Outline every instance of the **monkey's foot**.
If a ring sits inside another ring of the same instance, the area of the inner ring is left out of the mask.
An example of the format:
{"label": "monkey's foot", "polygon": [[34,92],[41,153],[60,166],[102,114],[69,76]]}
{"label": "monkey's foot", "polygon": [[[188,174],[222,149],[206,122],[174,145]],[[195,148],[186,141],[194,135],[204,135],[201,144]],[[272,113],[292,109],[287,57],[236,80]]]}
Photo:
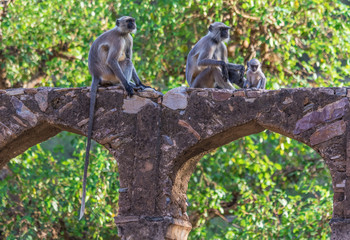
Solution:
{"label": "monkey's foot", "polygon": [[136,94],[137,95],[141,97],[157,98],[161,96],[163,96],[163,94],[150,87],[146,88],[140,91],[137,91]]}

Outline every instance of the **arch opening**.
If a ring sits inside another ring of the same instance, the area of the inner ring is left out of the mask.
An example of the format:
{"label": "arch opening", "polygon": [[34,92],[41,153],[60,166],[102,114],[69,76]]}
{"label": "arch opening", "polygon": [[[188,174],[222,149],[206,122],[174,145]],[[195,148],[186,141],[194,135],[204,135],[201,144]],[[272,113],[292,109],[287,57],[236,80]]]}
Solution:
{"label": "arch opening", "polygon": [[[332,217],[332,183],[329,168],[318,152],[305,144],[269,130],[261,133],[240,138],[204,156],[201,160],[202,164],[195,164],[201,159],[197,157],[191,159],[183,165],[176,178],[175,183],[187,190],[189,204],[188,211],[190,221],[194,228],[190,234],[189,239],[204,235],[208,239],[214,239],[220,236],[224,239],[260,237],[258,238],[276,238],[287,235],[308,237],[330,235],[330,228],[328,224]],[[189,186],[184,186],[184,179],[191,177]],[[237,155],[229,156],[229,151]],[[180,191],[174,193],[179,196]]]}

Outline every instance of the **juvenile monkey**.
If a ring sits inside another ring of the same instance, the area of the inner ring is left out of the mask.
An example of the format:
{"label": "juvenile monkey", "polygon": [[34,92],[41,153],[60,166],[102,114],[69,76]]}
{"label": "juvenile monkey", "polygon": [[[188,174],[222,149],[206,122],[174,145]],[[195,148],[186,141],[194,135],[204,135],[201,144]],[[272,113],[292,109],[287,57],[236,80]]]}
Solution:
{"label": "juvenile monkey", "polygon": [[[231,83],[236,85],[240,87],[241,88],[243,88],[243,84],[244,84],[246,80],[244,77],[245,67],[242,65],[237,64],[227,63],[227,67],[229,76],[229,80]],[[221,87],[217,86],[215,87],[220,89]]]}
{"label": "juvenile monkey", "polygon": [[[143,85],[140,80],[132,63],[132,55],[133,39],[130,33],[136,33],[136,25],[134,17],[124,16],[116,20],[116,27],[100,35],[93,43],[90,49],[88,60],[89,71],[93,78],[91,86],[90,97],[89,123],[88,126],[88,137],[87,141],[83,182],[83,193],[79,220],[83,217],[85,208],[86,186],[86,180],[89,161],[89,155],[91,144],[91,140],[95,105],[98,85],[101,84],[101,85],[122,83],[128,95],[132,96],[134,92],[134,89],[144,89],[148,86]],[[131,82],[132,79],[135,83],[135,84]]]}
{"label": "juvenile monkey", "polygon": [[245,81],[244,88],[250,88],[265,89],[266,83],[266,79],[264,74],[261,69],[261,65],[259,61],[255,58],[247,62],[248,68],[246,75],[247,76],[247,80]]}
{"label": "juvenile monkey", "polygon": [[229,74],[229,81],[233,84],[235,84],[242,88],[243,88],[243,84],[244,84],[246,80],[244,77],[245,68],[244,65],[243,65],[228,63],[227,66]]}
{"label": "juvenile monkey", "polygon": [[229,27],[220,22],[215,22],[209,26],[209,31],[207,35],[200,39],[190,51],[187,58],[186,71],[186,79],[190,87],[197,88],[212,88],[216,87],[228,89],[235,89],[229,80],[229,76],[227,66],[227,49],[224,42],[229,40]]}

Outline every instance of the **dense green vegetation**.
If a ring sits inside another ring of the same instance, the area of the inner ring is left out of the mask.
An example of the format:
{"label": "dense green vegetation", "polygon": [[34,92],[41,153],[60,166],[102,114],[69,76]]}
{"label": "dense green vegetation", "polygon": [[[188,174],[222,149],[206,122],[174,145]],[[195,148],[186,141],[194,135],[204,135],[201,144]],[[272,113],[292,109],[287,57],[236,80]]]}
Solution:
{"label": "dense green vegetation", "polygon": [[[267,89],[277,89],[283,87],[323,87],[348,85],[350,77],[350,10],[347,1],[317,0],[294,1],[276,0],[254,0],[250,1],[228,0],[119,1],[103,0],[97,1],[77,0],[11,0],[0,6],[0,88],[45,86],[72,87],[89,85],[91,80],[87,66],[88,47],[98,35],[114,26],[116,17],[127,15],[135,17],[138,27],[134,40],[134,62],[142,80],[164,92],[181,85],[186,86],[184,76],[185,60],[189,50],[207,31],[208,24],[220,20],[233,27],[228,45],[230,62],[243,64],[254,56],[263,61],[263,70],[268,79]],[[246,137],[227,145],[204,157],[200,162],[190,181],[188,195],[190,218],[194,228],[189,239],[327,239],[331,233],[328,224],[332,214],[332,194],[330,174],[323,160],[311,149],[298,142],[272,132],[267,131],[260,134]],[[0,239],[110,239],[118,234],[112,218],[117,214],[118,194],[118,168],[116,162],[101,146],[95,145],[92,153],[88,185],[87,218],[78,224],[85,138],[68,133],[61,133],[56,137],[29,150],[12,160],[0,174],[0,221]]]}

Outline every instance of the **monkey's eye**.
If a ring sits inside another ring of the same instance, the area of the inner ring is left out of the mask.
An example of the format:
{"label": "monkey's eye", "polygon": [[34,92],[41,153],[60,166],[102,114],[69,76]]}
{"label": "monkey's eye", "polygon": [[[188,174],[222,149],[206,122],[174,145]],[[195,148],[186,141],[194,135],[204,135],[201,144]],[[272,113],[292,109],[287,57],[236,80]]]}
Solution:
{"label": "monkey's eye", "polygon": [[227,34],[228,33],[228,29],[223,28],[222,27],[221,32]]}

